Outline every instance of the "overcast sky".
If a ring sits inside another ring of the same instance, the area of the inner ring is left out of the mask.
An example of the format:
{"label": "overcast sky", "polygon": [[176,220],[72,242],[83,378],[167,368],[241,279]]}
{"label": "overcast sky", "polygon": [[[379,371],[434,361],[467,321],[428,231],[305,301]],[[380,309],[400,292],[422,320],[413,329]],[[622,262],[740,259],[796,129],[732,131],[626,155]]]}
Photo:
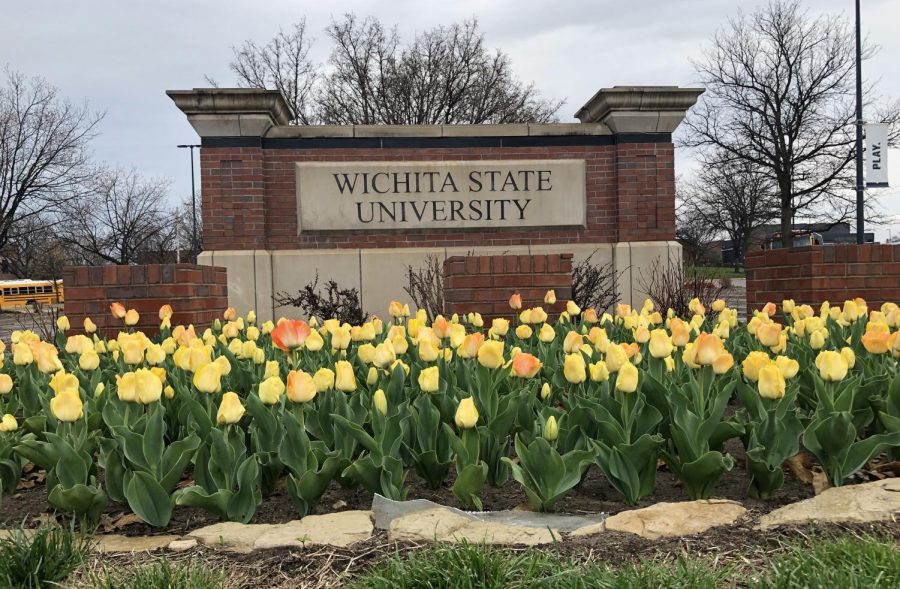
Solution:
{"label": "overcast sky", "polygon": [[[325,63],[330,49],[322,29],[344,12],[376,16],[408,37],[424,29],[477,16],[489,46],[508,52],[521,79],[535,82],[545,95],[567,100],[560,113],[562,121],[572,121],[574,113],[598,88],[616,85],[697,85],[689,59],[696,58],[716,30],[741,8],[750,11],[765,0],[331,0],[189,0],[80,0],[76,1],[4,0],[0,22],[0,61],[23,73],[45,77],[71,99],[87,100],[93,108],[107,112],[93,147],[97,160],[138,169],[146,175],[168,177],[172,182],[171,198],[180,199],[190,192],[189,159],[175,144],[197,141],[193,130],[165,94],[165,90],[204,87],[204,74],[227,86],[233,79],[227,68],[232,46],[250,38],[264,43],[280,29],[304,17],[317,41],[312,51],[315,62]],[[900,77],[895,74],[900,56],[900,0],[863,0],[863,31],[881,51],[863,67],[866,80],[878,80],[880,93],[900,97]],[[878,192],[887,213],[900,214],[900,152],[894,150],[891,177],[894,187]],[[810,13],[843,11],[852,19],[852,0],[805,0]],[[678,173],[686,171],[690,162],[679,157]],[[900,222],[892,230],[900,232]]]}

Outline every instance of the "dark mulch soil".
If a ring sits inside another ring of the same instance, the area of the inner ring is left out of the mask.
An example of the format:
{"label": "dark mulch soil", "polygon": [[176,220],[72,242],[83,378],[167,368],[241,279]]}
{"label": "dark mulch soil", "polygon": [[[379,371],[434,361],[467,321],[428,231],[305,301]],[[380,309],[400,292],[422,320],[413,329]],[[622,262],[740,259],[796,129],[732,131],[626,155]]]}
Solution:
{"label": "dark mulch soil", "polygon": [[[784,487],[767,502],[748,499],[746,471],[742,467],[743,450],[738,440],[731,440],[725,447],[738,461],[738,465],[723,477],[713,492],[713,497],[740,501],[754,513],[765,513],[783,505],[813,496],[813,488],[787,475]],[[556,504],[554,511],[575,514],[616,513],[630,508],[594,465],[589,471],[585,481]],[[129,514],[128,505],[109,503],[104,520],[106,527],[99,530],[129,535],[180,534],[219,521],[216,517],[199,509],[182,507],[176,508],[170,526],[164,529],[154,528],[139,522],[115,526],[120,517]],[[38,482],[31,489],[20,488],[14,495],[2,498],[0,506],[0,525],[37,525],[51,514],[43,484]],[[355,509],[371,508],[372,494],[362,488],[346,489],[334,481],[322,498],[316,513]],[[528,500],[519,484],[511,479],[500,488],[486,486],[481,493],[485,509],[490,511],[524,508]],[[251,523],[279,523],[297,519],[298,515],[286,492],[280,490],[264,498]],[[690,499],[683,487],[665,467],[661,465],[657,478],[656,492],[639,503],[639,508],[663,501],[684,501]],[[411,470],[406,477],[410,487],[408,499],[420,498],[451,506],[458,505],[451,489],[452,480],[436,490],[426,488]]]}
{"label": "dark mulch soil", "polygon": [[[734,566],[751,575],[763,569],[766,560],[782,551],[785,543],[805,540],[812,536],[823,538],[849,534],[860,536],[873,535],[900,541],[900,523],[825,525],[806,527],[784,527],[762,532],[753,529],[753,520],[739,525],[712,529],[702,534],[687,537],[650,540],[626,533],[606,532],[587,537],[567,539],[554,545],[540,547],[540,551],[557,553],[560,559],[614,566],[636,563],[647,560],[670,562],[681,556],[708,558],[711,567]],[[421,544],[389,542],[384,531],[376,531],[372,538],[346,548],[314,547],[303,549],[275,549],[243,554],[206,547],[199,547],[184,553],[166,553],[170,560],[199,561],[227,571],[232,586],[247,589],[281,589],[304,587],[320,589],[344,586],[347,579],[364,572],[388,559],[422,547]],[[103,564],[129,568],[159,557],[151,553],[103,555]],[[521,547],[506,547],[514,551],[528,550]]]}

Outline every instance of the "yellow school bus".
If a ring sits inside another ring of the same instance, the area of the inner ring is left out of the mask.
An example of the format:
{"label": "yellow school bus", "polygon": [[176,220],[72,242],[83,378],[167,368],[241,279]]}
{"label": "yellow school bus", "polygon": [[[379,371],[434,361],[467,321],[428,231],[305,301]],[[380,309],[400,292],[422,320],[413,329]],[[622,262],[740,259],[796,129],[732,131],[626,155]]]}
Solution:
{"label": "yellow school bus", "polygon": [[62,281],[21,279],[23,280],[0,280],[0,309],[5,310],[19,309],[37,303],[44,305],[64,303],[63,285]]}

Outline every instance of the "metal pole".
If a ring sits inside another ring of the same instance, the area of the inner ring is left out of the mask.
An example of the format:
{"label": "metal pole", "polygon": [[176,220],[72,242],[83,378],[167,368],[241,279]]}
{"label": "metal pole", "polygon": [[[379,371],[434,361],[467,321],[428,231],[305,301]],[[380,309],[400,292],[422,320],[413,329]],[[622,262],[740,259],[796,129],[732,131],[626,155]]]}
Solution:
{"label": "metal pole", "polygon": [[856,155],[856,208],[857,244],[864,244],[864,190],[863,167],[863,110],[862,87],[861,56],[861,35],[860,0],[855,0],[856,54]]}
{"label": "metal pole", "polygon": [[192,199],[191,203],[192,221],[192,231],[191,254],[194,258],[197,247],[196,199],[195,192],[195,176],[193,151],[195,146],[190,146],[191,165]]}

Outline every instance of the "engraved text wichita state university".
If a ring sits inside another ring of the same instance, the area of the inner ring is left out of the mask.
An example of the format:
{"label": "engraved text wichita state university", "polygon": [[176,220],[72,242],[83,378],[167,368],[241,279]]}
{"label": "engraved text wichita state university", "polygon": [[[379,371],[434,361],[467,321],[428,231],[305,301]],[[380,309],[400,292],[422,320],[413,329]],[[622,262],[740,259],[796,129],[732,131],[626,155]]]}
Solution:
{"label": "engraved text wichita state university", "polygon": [[[462,174],[452,171],[391,171],[332,173],[335,185],[340,195],[355,198],[357,221],[363,224],[436,222],[525,220],[527,210],[532,201],[531,194],[551,191],[553,187],[552,170],[538,169],[520,170],[472,170]],[[467,194],[465,201],[453,196]]]}

